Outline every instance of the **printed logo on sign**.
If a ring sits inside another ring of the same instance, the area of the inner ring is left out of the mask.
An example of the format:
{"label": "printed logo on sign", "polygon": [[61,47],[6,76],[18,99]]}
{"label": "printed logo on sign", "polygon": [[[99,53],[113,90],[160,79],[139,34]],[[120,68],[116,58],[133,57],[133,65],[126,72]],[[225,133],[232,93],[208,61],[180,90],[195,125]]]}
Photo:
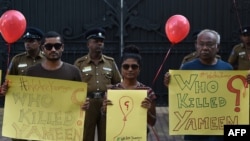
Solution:
{"label": "printed logo on sign", "polygon": [[243,136],[246,134],[246,129],[230,129],[228,135],[229,136],[240,136],[238,135]]}

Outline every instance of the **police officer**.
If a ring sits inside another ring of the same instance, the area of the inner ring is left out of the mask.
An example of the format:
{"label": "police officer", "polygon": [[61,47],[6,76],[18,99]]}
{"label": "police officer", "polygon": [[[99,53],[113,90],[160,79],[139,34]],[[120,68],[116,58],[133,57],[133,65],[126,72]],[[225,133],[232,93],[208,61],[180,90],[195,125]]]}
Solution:
{"label": "police officer", "polygon": [[12,59],[8,68],[8,72],[7,73],[11,75],[25,75],[26,71],[26,69],[30,66],[41,62],[43,58],[43,56],[40,50],[41,40],[44,34],[40,29],[33,27],[28,27],[25,32],[22,38],[24,42],[25,50],[25,52],[20,53],[14,56]]}
{"label": "police officer", "polygon": [[241,29],[243,30],[239,30],[239,32],[241,43],[238,44],[234,46],[228,59],[228,62],[233,66],[235,70],[249,70],[250,68],[250,26],[246,26]]}
{"label": "police officer", "polygon": [[101,111],[103,101],[103,97],[107,89],[107,85],[119,83],[122,79],[119,71],[117,67],[116,63],[112,57],[109,57],[103,54],[102,52],[104,48],[105,30],[102,28],[95,28],[89,30],[85,33],[85,37],[87,40],[87,46],[89,50],[88,54],[82,57],[77,59],[74,63],[81,71],[83,81],[88,83],[87,91],[87,95],[90,99],[90,103],[89,108],[86,112],[85,116],[84,131],[84,137],[83,141],[94,141],[95,135],[95,130],[97,126],[98,137],[98,141],[105,141],[106,137],[106,120],[102,118]]}

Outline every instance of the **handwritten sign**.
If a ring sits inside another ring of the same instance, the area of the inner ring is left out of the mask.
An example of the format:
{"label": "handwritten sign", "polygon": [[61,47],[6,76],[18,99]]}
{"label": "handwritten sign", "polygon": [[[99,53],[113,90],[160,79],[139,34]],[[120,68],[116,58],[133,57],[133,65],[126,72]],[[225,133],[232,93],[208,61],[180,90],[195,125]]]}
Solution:
{"label": "handwritten sign", "polygon": [[108,105],[107,108],[107,115],[106,140],[109,141],[146,141],[147,139],[147,109],[141,107],[141,103],[147,95],[147,90],[108,90],[107,98],[112,101],[113,105]]}
{"label": "handwritten sign", "polygon": [[229,125],[244,124],[249,124],[249,87],[246,81],[246,77],[249,71],[200,71],[174,70],[170,70],[171,78],[169,89],[169,129],[170,135],[179,135],[183,134],[196,135],[223,135],[223,128],[225,124]]}
{"label": "handwritten sign", "polygon": [[56,141],[60,140],[69,141],[82,141],[83,133],[84,113],[80,107],[86,98],[87,84],[82,82],[70,81],[35,77],[7,75],[7,79],[10,80],[8,92],[5,99],[4,114],[3,124],[3,128],[2,132],[3,136],[14,138],[49,141]]}

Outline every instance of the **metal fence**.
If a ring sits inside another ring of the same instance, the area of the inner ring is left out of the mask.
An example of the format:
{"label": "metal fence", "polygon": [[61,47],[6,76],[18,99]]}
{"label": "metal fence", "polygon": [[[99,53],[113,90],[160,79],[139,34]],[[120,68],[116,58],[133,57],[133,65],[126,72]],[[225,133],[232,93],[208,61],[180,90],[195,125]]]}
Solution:
{"label": "metal fence", "polygon": [[[23,13],[27,21],[28,26],[35,26],[45,31],[54,30],[62,34],[65,40],[66,47],[63,56],[65,62],[73,63],[75,59],[87,53],[86,42],[83,38],[83,34],[87,29],[100,26],[106,29],[107,33],[107,38],[105,41],[105,48],[104,53],[115,58],[118,65],[122,47],[128,44],[134,44],[139,46],[143,59],[143,67],[140,75],[139,80],[147,85],[152,86],[158,97],[157,102],[157,106],[164,106],[168,105],[168,90],[163,84],[163,74],[170,69],[178,69],[183,57],[194,50],[194,45],[192,37],[193,32],[201,29],[208,28],[218,31],[221,35],[221,45],[220,54],[223,60],[226,60],[231,50],[233,45],[239,42],[237,31],[241,25],[250,24],[249,19],[250,0],[239,0],[235,1],[227,0],[139,0],[49,0],[27,0],[23,1],[11,0],[0,0],[0,9],[1,14],[8,10],[13,9],[17,10]],[[168,18],[176,14],[184,15],[189,20],[190,26],[190,31],[188,36],[181,42],[175,45],[171,45],[165,34],[165,24]],[[6,69],[8,65],[8,59],[10,59],[16,54],[25,51],[21,40],[11,45],[9,52],[5,41],[1,37],[0,42],[0,68],[2,71],[2,80],[4,80]],[[164,57],[171,47],[171,51],[166,61],[163,65],[162,69],[153,85],[152,83],[160,66],[162,65]],[[3,106],[4,97],[0,102]]]}

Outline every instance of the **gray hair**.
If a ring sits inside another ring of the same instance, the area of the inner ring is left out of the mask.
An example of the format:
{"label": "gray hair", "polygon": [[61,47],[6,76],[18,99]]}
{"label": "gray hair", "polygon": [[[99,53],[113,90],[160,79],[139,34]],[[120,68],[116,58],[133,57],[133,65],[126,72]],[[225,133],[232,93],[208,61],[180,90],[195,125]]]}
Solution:
{"label": "gray hair", "polygon": [[207,32],[209,32],[215,35],[216,39],[216,43],[219,44],[220,44],[220,37],[219,33],[214,30],[209,29],[205,29],[201,31],[197,36],[198,39],[202,34],[203,34]]}

